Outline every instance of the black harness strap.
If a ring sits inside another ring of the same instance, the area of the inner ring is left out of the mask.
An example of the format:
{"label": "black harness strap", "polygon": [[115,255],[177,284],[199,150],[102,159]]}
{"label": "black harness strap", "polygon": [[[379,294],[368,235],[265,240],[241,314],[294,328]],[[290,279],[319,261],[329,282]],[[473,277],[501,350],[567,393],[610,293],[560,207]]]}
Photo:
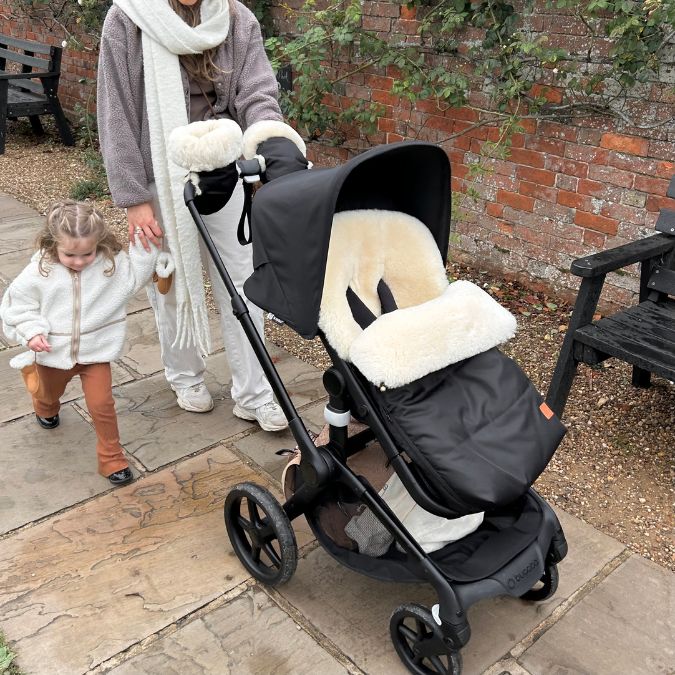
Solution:
{"label": "black harness strap", "polygon": [[[348,287],[346,293],[347,300],[354,319],[362,329],[365,329],[377,319],[375,315],[350,287]],[[393,295],[387,284],[381,279],[377,287],[377,291],[381,306],[382,314],[388,313],[398,308]]]}
{"label": "black harness strap", "polygon": [[[253,190],[253,184],[245,181],[243,183],[244,195],[244,204],[237,230],[237,237],[240,245],[244,246],[250,244],[252,240],[251,213]],[[248,238],[246,234],[245,229],[245,223],[247,219],[249,225]]]}

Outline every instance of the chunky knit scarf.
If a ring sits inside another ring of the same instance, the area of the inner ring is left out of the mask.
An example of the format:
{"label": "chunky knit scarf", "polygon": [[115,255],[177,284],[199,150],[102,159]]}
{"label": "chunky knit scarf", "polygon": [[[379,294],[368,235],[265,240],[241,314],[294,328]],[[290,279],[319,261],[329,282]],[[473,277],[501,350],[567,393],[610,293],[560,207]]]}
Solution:
{"label": "chunky knit scarf", "polygon": [[177,345],[183,347],[195,344],[204,354],[210,350],[210,339],[197,231],[183,200],[184,170],[170,161],[167,155],[168,138],[173,129],[188,123],[183,86],[178,56],[184,54],[196,54],[219,45],[225,40],[229,29],[229,15],[228,0],[201,0],[201,24],[191,28],[172,9],[166,0],[113,0],[120,8],[142,31],[142,39],[145,95],[148,114],[153,169],[164,229],[175,264],[175,282],[177,309]]}

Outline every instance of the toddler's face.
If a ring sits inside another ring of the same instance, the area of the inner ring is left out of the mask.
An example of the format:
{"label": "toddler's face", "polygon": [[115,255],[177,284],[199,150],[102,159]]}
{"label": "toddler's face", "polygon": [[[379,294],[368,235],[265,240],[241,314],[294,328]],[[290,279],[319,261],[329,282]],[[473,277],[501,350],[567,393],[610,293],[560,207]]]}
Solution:
{"label": "toddler's face", "polygon": [[80,238],[73,238],[65,236],[58,242],[57,249],[58,259],[61,264],[70,269],[77,272],[81,271],[89,265],[95,260],[97,251],[97,243],[94,237]]}

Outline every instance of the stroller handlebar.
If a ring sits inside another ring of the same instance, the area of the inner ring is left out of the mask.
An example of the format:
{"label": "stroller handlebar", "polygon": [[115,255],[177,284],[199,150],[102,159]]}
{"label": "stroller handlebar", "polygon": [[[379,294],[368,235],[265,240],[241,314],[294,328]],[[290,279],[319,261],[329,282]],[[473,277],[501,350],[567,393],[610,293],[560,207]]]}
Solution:
{"label": "stroller handlebar", "polygon": [[257,157],[247,160],[237,160],[236,163],[237,172],[244,182],[253,183],[260,181],[260,175],[263,170]]}

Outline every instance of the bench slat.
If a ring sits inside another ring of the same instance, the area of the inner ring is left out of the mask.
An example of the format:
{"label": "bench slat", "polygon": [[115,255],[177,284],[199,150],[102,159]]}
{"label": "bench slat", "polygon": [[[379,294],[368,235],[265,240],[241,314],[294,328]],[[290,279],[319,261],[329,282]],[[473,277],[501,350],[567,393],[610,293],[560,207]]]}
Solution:
{"label": "bench slat", "polygon": [[0,47],[0,59],[4,58],[8,61],[15,62],[45,71],[50,70],[49,65],[49,59],[39,58],[41,57],[28,56],[24,54],[6,49]]}
{"label": "bench slat", "polygon": [[55,49],[52,46],[37,42],[23,39],[15,38],[4,34],[0,34],[0,45],[5,45],[14,47],[20,49],[42,54],[51,54],[52,49]]}
{"label": "bench slat", "polygon": [[656,230],[666,234],[675,235],[675,210],[672,209],[662,208],[657,219],[656,226],[655,225]]}
{"label": "bench slat", "polygon": [[670,295],[675,296],[675,271],[663,266],[655,266],[649,279],[647,285],[650,291],[656,291]]}
{"label": "bench slat", "polygon": [[10,81],[9,88],[10,92],[14,91],[20,94],[22,89],[26,89],[35,94],[44,95],[44,89],[41,81],[32,80],[26,80]]}
{"label": "bench slat", "polygon": [[671,339],[675,318],[675,302],[668,301],[664,303],[644,303],[601,320],[595,324],[588,325],[578,329],[575,334],[576,340],[601,352],[621,359],[631,364],[670,379],[675,379],[675,342]]}
{"label": "bench slat", "polygon": [[24,92],[16,91],[11,88],[8,91],[8,104],[18,104],[40,102],[46,102],[47,98],[44,94],[29,92]]}

